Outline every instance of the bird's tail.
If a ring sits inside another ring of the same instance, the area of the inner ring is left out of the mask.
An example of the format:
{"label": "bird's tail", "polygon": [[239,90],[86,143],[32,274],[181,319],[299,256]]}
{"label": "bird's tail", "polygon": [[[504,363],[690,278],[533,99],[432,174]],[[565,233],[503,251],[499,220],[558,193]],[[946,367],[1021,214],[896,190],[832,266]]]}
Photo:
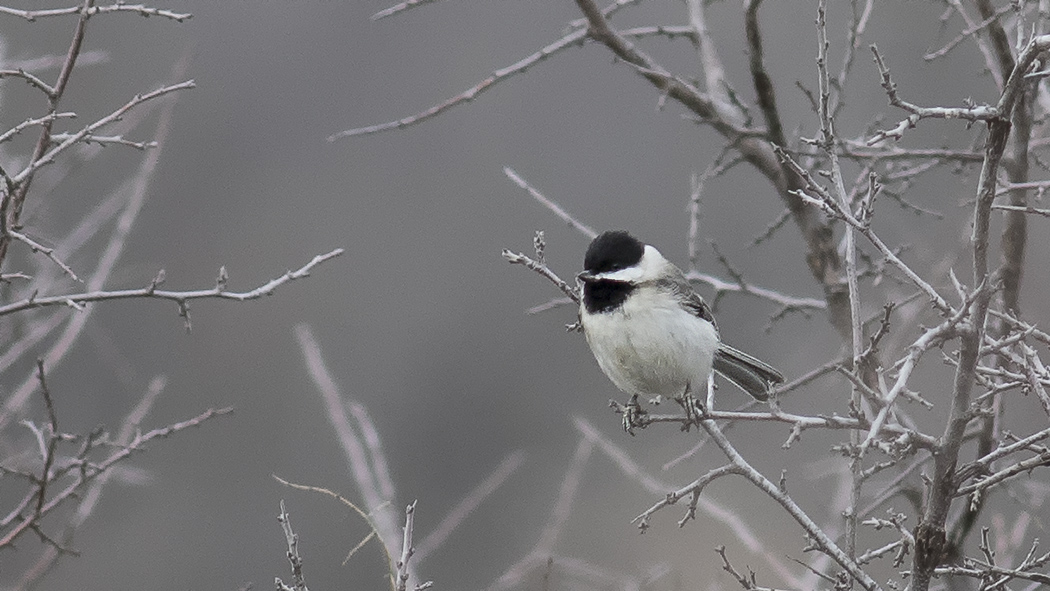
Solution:
{"label": "bird's tail", "polygon": [[713,360],[713,368],[721,375],[756,399],[762,401],[767,400],[772,386],[785,382],[782,374],[774,368],[758,359],[723,343],[719,348]]}

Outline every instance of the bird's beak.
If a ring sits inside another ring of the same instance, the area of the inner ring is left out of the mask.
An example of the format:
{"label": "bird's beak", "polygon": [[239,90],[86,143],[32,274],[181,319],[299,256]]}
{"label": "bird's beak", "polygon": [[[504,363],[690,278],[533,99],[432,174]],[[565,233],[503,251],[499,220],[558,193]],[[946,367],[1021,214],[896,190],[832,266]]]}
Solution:
{"label": "bird's beak", "polygon": [[576,279],[584,283],[589,283],[593,282],[597,280],[596,276],[590,272],[585,270],[577,275]]}

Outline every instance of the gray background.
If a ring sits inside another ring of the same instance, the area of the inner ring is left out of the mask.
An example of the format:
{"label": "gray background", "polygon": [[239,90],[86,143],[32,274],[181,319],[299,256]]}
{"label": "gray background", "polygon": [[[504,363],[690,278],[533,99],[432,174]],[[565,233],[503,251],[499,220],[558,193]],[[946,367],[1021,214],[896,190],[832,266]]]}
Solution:
{"label": "gray background", "polygon": [[[69,431],[116,423],[156,373],[169,376],[169,386],[146,426],[179,420],[211,406],[234,405],[235,414],[159,443],[131,461],[151,474],[147,487],[113,486],[74,544],[83,556],[64,559],[44,587],[56,589],[234,589],[247,582],[266,589],[274,576],[289,577],[276,516],[279,500],[286,498],[307,559],[307,580],[314,589],[383,588],[379,553],[371,546],[340,567],[343,556],[367,531],[357,518],[329,500],[280,487],[271,474],[357,496],[291,331],[297,322],[310,324],[343,391],[367,406],[378,425],[398,489],[398,506],[419,498],[416,536],[423,535],[509,452],[525,450],[524,466],[421,569],[441,590],[485,587],[535,542],[577,441],[570,417],[585,416],[651,471],[693,445],[694,437],[660,426],[628,438],[605,402],[618,394],[597,369],[581,337],[562,331],[576,314],[568,308],[528,317],[523,310],[559,294],[544,280],[499,258],[501,248],[530,252],[534,230],[545,229],[551,266],[566,278],[577,272],[586,242],[502,176],[507,165],[594,228],[628,228],[684,266],[690,174],[703,170],[722,146],[714,132],[685,121],[676,105],[657,110],[657,96],[647,83],[596,44],[571,50],[424,125],[376,136],[325,143],[329,133],[410,115],[452,95],[558,38],[578,12],[572,2],[449,0],[376,23],[368,19],[387,2],[204,0],[163,4],[195,16],[183,24],[126,14],[91,19],[84,48],[109,51],[109,61],[76,71],[65,104],[86,121],[165,81],[171,65],[186,54],[197,89],[178,94],[174,123],[145,207],[110,288],[142,286],[162,267],[173,290],[211,286],[221,264],[229,269],[231,289],[248,289],[337,246],[347,253],[263,301],[244,304],[203,300],[192,305],[194,330],[187,335],[171,304],[151,301],[101,304],[79,347],[51,377],[61,423]],[[650,533],[640,537],[628,521],[655,500],[596,454],[560,549],[568,554],[633,573],[666,560],[684,586],[725,582],[712,547],[734,539],[708,518],[678,530],[679,508],[658,516]],[[895,123],[865,45],[878,42],[908,99],[923,104],[993,100],[992,89],[971,46],[930,65],[920,59],[956,33],[937,34],[940,7],[929,2],[880,2],[860,51],[839,130],[854,137],[880,112]],[[747,246],[782,210],[769,185],[742,166],[706,188],[702,228],[752,281],[796,295],[820,297],[799,253],[800,239],[790,224],[762,247]],[[764,332],[774,305],[750,298],[728,296],[717,311],[724,338],[796,376],[836,355],[839,343],[822,317],[791,316]],[[762,10],[767,52],[788,129],[814,134],[814,118],[794,81],[815,87],[814,2],[769,2]],[[885,201],[885,239],[912,244],[911,260],[921,267],[960,253],[973,178],[933,174],[913,188],[910,199],[948,214],[943,222],[902,213]],[[822,521],[834,480],[817,478],[837,437],[814,433],[790,450],[779,449],[788,429],[742,425],[732,435],[770,476],[790,465],[791,488]],[[84,206],[116,187],[142,156],[113,146],[51,194],[31,196],[40,204],[30,221],[41,233],[62,231]],[[739,482],[726,480],[709,490],[711,497],[742,512],[784,554],[801,557],[802,536],[770,502]],[[0,25],[9,57],[65,52],[74,19],[61,17],[32,23],[2,15]],[[731,78],[750,102],[739,3],[714,3],[708,16]],[[669,1],[624,11],[616,26],[684,23],[684,6]],[[799,393],[797,411],[843,411],[843,384],[829,380]],[[649,38],[641,45],[685,76],[697,73],[690,43]],[[907,136],[911,146],[966,142],[962,124],[931,122]],[[722,461],[710,449],[662,478],[682,484]],[[846,9],[832,2],[833,56],[841,51]],[[31,91],[11,80],[7,105],[40,105]],[[1034,227],[1032,261],[1046,255],[1045,231]],[[725,276],[705,242],[701,264],[710,272]],[[2,114],[5,127],[27,116],[12,106]],[[723,389],[724,406],[738,404],[743,394]],[[1045,269],[1036,268],[1027,285],[1046,283]],[[147,140],[149,125],[128,135]],[[11,375],[28,375],[32,358]],[[738,567],[750,559],[737,547]]]}

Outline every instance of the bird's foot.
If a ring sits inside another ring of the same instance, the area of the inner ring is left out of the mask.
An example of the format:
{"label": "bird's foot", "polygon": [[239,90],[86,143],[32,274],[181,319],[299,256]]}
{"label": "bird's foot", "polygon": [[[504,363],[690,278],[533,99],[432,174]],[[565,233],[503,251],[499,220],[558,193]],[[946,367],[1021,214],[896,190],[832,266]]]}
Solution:
{"label": "bird's foot", "polygon": [[691,393],[690,388],[687,386],[681,397],[675,398],[675,400],[683,409],[685,417],[680,430],[688,432],[694,425],[699,427],[699,422],[706,414],[706,409],[703,403]]}
{"label": "bird's foot", "polygon": [[633,437],[635,428],[645,428],[650,424],[649,413],[639,403],[637,394],[631,396],[630,400],[626,403],[622,404],[614,400],[610,400],[610,405],[618,413],[622,415],[622,424],[625,431]]}

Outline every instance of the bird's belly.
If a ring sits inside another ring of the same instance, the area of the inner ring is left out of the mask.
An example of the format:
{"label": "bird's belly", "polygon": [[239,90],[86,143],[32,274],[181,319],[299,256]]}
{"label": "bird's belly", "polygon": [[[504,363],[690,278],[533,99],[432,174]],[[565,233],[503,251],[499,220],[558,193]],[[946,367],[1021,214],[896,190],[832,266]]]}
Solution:
{"label": "bird's belly", "polygon": [[620,310],[593,316],[584,323],[585,334],[602,370],[617,387],[629,394],[648,396],[681,397],[688,390],[695,394],[701,393],[711,372],[714,351],[718,348],[718,334],[710,324],[684,321],[680,311],[655,309],[647,311],[626,313]]}

